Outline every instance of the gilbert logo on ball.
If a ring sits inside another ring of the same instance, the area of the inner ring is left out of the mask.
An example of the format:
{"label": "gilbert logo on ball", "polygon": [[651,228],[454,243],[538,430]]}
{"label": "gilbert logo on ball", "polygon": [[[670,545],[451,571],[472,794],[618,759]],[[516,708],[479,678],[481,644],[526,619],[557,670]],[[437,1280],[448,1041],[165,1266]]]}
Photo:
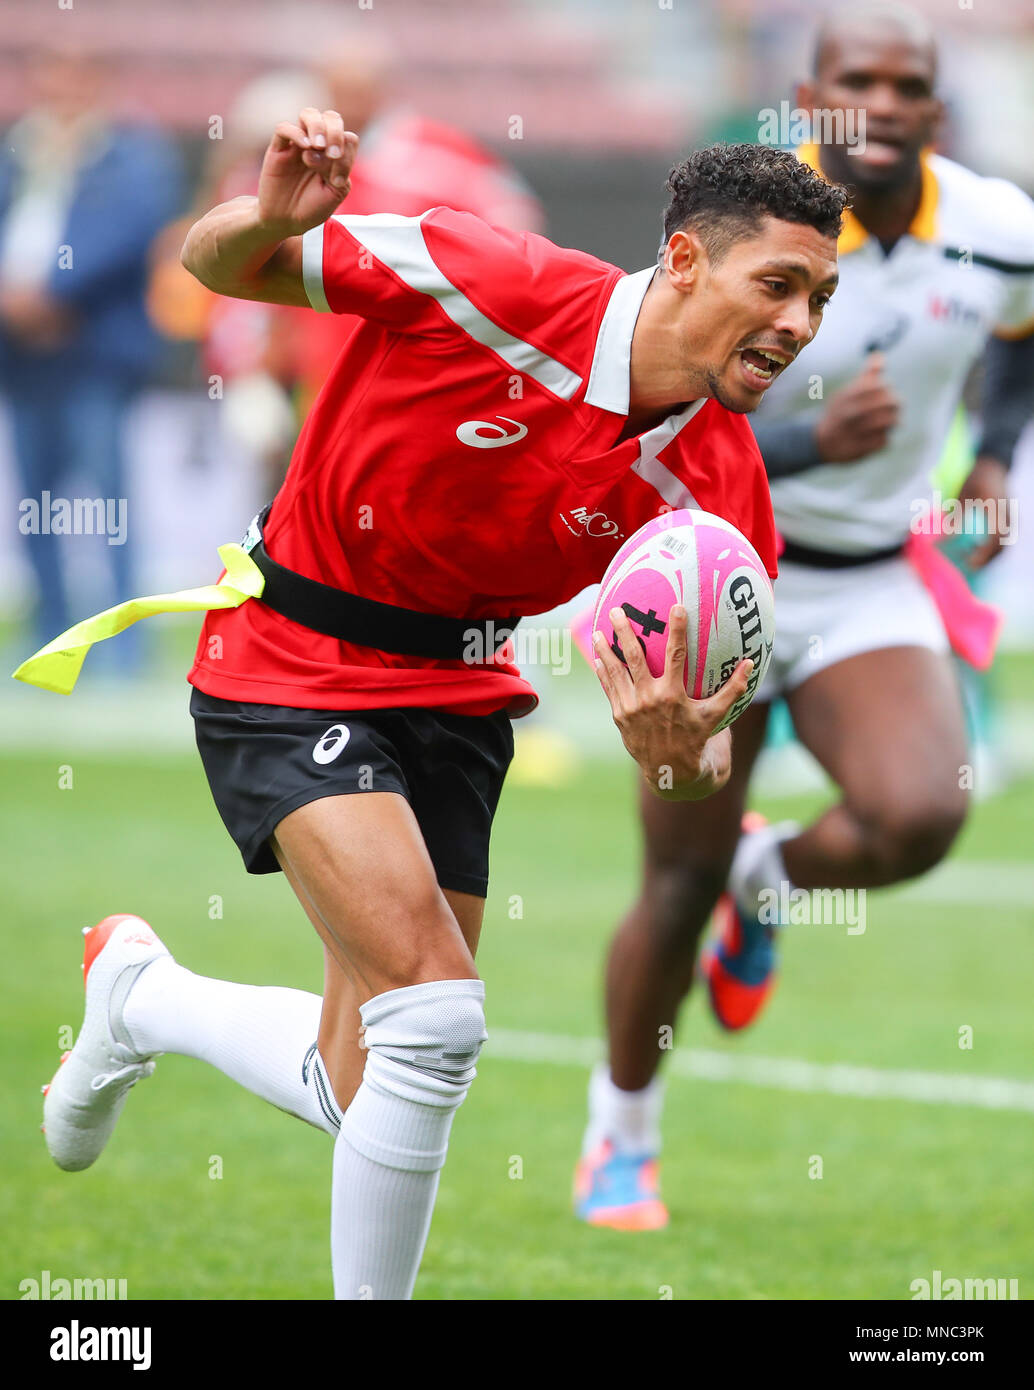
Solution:
{"label": "gilbert logo on ball", "polygon": [[664,668],[671,607],[682,603],[688,611],[688,653],[685,678],[687,692],[694,700],[710,697],[726,682],[741,659],[750,658],[754,663],[745,695],[734,705],[719,729],[733,722],[750,703],[769,665],[774,633],[774,605],[772,585],[762,561],[747,539],[729,522],[705,511],[685,509],[662,514],[637,531],[614,556],[603,578],[594,616],[594,630],[600,631],[617,655],[625,660],[608,614],[615,607],[623,609],[638,637],[651,674],[659,676]]}

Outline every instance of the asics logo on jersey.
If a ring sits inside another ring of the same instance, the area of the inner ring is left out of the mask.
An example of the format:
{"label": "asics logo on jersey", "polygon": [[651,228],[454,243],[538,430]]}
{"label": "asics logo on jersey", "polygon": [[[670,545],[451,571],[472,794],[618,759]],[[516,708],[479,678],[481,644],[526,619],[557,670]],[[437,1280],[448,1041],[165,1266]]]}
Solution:
{"label": "asics logo on jersey", "polygon": [[459,441],[471,447],[486,449],[502,447],[524,438],[528,433],[528,427],[507,417],[497,416],[495,418],[515,427],[511,433],[497,423],[481,420],[469,420],[462,423],[457,427],[456,434]]}
{"label": "asics logo on jersey", "polygon": [[333,761],[340,753],[349,741],[350,731],[346,725],[336,724],[328,729],[320,738],[314,747],[312,755],[314,762],[325,765]]}

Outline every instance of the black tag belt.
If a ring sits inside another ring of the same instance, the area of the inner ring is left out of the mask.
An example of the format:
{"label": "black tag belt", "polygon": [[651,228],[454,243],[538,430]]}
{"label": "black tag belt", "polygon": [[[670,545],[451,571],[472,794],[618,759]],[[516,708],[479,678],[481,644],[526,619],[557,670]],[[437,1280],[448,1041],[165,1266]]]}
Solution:
{"label": "black tag belt", "polygon": [[416,611],[372,600],[310,579],[278,564],[268,555],[261,533],[270,510],[271,503],[250,524],[243,544],[266,581],[260,600],[277,613],[316,632],[354,644],[396,654],[440,660],[465,660],[474,665],[489,662],[518,625],[519,618],[458,618]]}
{"label": "black tag belt", "polygon": [[784,538],[784,547],[778,558],[780,563],[785,562],[818,568],[835,569],[853,568],[884,561],[900,556],[904,548],[904,542],[884,549],[858,554],[826,551],[801,545]]}

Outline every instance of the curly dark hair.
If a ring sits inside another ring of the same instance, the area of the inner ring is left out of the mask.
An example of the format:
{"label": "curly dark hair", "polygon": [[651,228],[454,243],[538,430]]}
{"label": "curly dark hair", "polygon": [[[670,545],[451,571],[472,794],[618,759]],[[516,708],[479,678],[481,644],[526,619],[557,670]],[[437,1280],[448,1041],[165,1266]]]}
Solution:
{"label": "curly dark hair", "polygon": [[672,196],[663,216],[665,242],[675,231],[690,227],[699,235],[712,262],[721,259],[733,242],[758,231],[764,216],[813,226],[821,235],[836,239],[841,229],[841,217],[849,196],[844,188],[825,179],[790,152],[759,144],[713,145],[695,152],[670,171],[667,186]]}

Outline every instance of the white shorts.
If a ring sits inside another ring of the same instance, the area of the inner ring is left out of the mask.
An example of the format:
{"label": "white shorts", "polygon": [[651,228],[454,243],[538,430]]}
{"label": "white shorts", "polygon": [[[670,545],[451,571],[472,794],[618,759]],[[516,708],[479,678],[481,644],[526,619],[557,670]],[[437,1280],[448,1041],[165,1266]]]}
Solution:
{"label": "white shorts", "polygon": [[949,650],[948,638],[934,602],[907,559],[896,557],[866,565],[834,570],[781,562],[774,590],[776,634],[771,664],[756,699],[768,700],[792,690],[823,669],[862,652],[904,645],[919,646],[943,653]]}

